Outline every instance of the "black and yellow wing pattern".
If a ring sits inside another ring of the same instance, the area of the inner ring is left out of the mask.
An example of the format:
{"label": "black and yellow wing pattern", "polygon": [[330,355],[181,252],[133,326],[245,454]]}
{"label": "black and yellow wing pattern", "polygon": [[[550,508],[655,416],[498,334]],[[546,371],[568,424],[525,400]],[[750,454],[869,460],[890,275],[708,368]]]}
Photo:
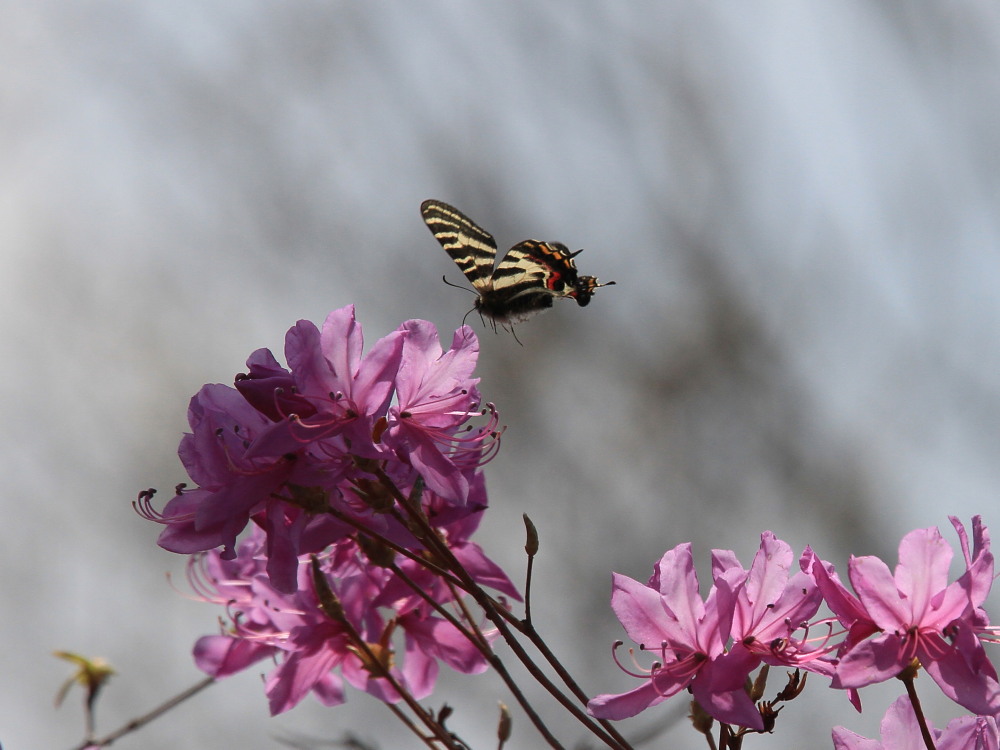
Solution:
{"label": "black and yellow wing pattern", "polygon": [[564,244],[527,240],[514,245],[496,264],[497,246],[493,237],[453,206],[437,200],[426,200],[421,206],[421,214],[430,231],[469,280],[478,296],[475,307],[480,313],[501,324],[520,322],[552,306],[554,298],[574,298],[581,307],[588,304],[596,288],[614,283],[600,284],[595,276],[579,276],[573,258],[582,251],[570,252]]}

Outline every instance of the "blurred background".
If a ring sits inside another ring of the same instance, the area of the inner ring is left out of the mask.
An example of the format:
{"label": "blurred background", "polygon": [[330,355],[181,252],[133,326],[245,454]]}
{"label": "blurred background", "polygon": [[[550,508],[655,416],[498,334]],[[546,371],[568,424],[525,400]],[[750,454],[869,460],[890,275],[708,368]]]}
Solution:
{"label": "blurred background", "polygon": [[[479,542],[520,581],[523,577],[521,513],[529,512],[541,533],[534,617],[590,693],[622,691],[634,684],[611,663],[610,646],[623,633],[607,605],[612,569],[644,580],[664,549],[692,540],[705,582],[711,548],[734,549],[747,565],[768,528],[800,551],[807,543],[844,572],[849,554],[880,554],[893,565],[902,534],[936,524],[953,541],[946,515],[996,517],[1000,487],[1000,6],[991,0],[964,0],[936,5],[851,0],[807,5],[551,2],[72,2],[0,2],[0,202],[3,504],[0,740],[5,750],[72,747],[83,736],[79,693],[55,711],[51,701],[71,667],[49,656],[57,648],[107,657],[119,671],[99,703],[99,730],[109,731],[201,678],[189,656],[195,638],[216,631],[218,611],[171,591],[165,572],[183,589],[183,561],[154,545],[159,530],[129,508],[138,490],[158,486],[163,501],[186,476],[176,457],[188,400],[205,381],[230,383],[254,348],[281,350],[286,328],[352,302],[371,343],[408,318],[430,319],[450,338],[473,299],[441,282],[464,280],[419,219],[419,203],[429,196],[454,203],[508,246],[529,236],[582,248],[581,272],[616,282],[583,310],[568,302],[516,329],[522,344],[469,318],[482,336],[481,389],[508,425],[502,453],[486,468],[492,503]],[[346,707],[327,710],[311,699],[281,718],[269,719],[260,678],[266,665],[218,684],[116,748],[327,747],[350,731],[386,749],[416,746],[379,704],[353,691]],[[897,689],[867,691],[864,715],[818,680],[780,716],[777,736],[747,741],[762,747],[828,746],[833,723],[872,736]],[[514,703],[494,676],[447,677],[433,700],[458,708],[449,725],[476,747],[494,747],[496,700]],[[621,726],[627,734],[663,727],[649,747],[700,748],[682,696]],[[960,713],[924,678],[918,684],[939,727]],[[586,738],[542,697],[537,703],[569,747]],[[525,718],[516,712],[514,748],[543,746]]]}

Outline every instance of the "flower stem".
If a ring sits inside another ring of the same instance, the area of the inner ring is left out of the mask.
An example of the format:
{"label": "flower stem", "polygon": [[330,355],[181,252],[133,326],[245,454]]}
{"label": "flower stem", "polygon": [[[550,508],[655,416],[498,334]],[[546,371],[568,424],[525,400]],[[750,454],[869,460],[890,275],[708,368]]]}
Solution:
{"label": "flower stem", "polygon": [[922,709],[915,687],[914,678],[912,674],[908,674],[900,678],[904,684],[909,698],[920,728],[922,737],[927,750],[936,750],[935,744]]}

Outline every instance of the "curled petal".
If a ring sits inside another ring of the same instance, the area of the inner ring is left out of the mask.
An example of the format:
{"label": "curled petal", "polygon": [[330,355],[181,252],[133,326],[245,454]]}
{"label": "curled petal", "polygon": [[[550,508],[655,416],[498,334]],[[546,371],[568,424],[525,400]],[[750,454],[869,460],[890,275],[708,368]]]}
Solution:
{"label": "curled petal", "polygon": [[600,719],[619,720],[632,717],[644,710],[661,702],[666,698],[680,690],[683,685],[678,684],[677,689],[670,692],[660,692],[652,681],[647,681],[637,688],[622,694],[603,694],[595,697],[588,702],[588,712],[593,716]]}
{"label": "curled petal", "polygon": [[202,637],[196,642],[193,653],[196,666],[208,675],[218,678],[226,677],[242,670],[252,664],[273,654],[275,649],[267,643],[242,639],[221,635]]}

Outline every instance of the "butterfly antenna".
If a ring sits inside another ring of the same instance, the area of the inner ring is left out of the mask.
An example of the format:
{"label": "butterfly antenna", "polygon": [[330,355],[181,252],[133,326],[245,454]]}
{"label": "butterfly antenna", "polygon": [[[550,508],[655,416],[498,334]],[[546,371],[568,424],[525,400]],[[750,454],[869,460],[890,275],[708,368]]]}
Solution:
{"label": "butterfly antenna", "polygon": [[445,284],[451,287],[457,288],[470,293],[476,294],[478,293],[473,290],[463,286],[457,285],[447,280],[446,276],[442,275],[442,280]]}

